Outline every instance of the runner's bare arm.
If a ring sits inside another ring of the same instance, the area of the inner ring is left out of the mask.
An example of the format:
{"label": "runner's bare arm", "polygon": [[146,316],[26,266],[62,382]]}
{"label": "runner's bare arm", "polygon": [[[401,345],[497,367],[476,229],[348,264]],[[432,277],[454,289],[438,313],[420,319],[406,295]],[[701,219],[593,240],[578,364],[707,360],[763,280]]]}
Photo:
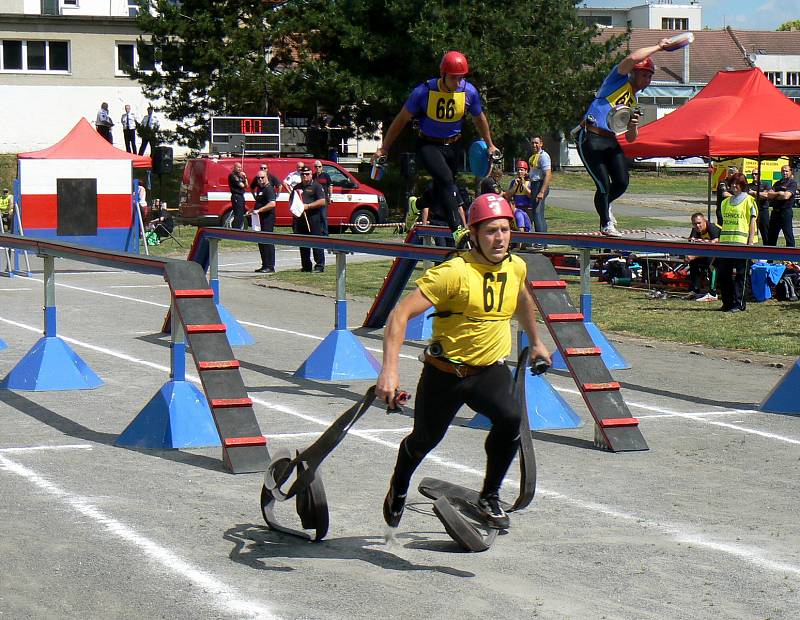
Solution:
{"label": "runner's bare arm", "polygon": [[400,349],[404,340],[407,324],[410,319],[424,312],[433,305],[422,293],[418,288],[401,300],[389,315],[384,331],[383,350],[383,363],[381,371],[376,383],[376,397],[386,402],[390,402],[399,386],[398,364]]}

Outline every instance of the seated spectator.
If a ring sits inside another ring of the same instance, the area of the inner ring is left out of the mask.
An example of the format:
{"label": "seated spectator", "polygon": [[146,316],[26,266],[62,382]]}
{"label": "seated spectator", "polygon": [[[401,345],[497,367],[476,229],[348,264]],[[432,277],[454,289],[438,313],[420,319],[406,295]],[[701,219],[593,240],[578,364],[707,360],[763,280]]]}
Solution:
{"label": "seated spectator", "polygon": [[156,199],[153,204],[152,214],[155,216],[149,222],[147,226],[148,231],[153,231],[160,239],[170,236],[174,230],[174,221],[173,217],[168,211],[166,207],[166,203],[161,203],[160,199]]}
{"label": "seated spectator", "polygon": [[[691,256],[685,257],[689,263],[691,286],[691,291],[687,299],[708,302],[717,301],[718,297],[712,282],[711,271],[714,261],[713,257]],[[706,216],[698,212],[691,216],[692,228],[689,238],[689,242],[712,243],[718,243],[721,231],[719,226],[707,220]],[[709,284],[709,291],[703,294],[701,284],[704,276]]]}
{"label": "seated spectator", "polygon": [[515,207],[515,219],[516,225],[518,230],[522,232],[531,232],[532,224],[529,216],[525,209]]}
{"label": "seated spectator", "polygon": [[479,187],[479,195],[490,193],[497,194],[502,194],[503,192],[500,182],[503,175],[503,171],[500,165],[495,164],[492,167],[488,175],[481,180]]}

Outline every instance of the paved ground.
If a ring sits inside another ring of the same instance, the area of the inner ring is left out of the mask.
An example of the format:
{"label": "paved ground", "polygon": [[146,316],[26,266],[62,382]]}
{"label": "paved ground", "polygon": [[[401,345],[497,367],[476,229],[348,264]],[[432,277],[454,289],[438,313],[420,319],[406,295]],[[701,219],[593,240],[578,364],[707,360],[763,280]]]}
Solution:
{"label": "paved ground", "polygon": [[[398,443],[411,424],[408,417],[371,410],[325,464],[322,471],[331,508],[330,538],[319,544],[304,543],[264,529],[258,505],[261,475],[228,475],[220,465],[220,448],[186,451],[135,451],[114,447],[113,441],[167,378],[168,342],[157,333],[169,298],[160,279],[58,261],[57,291],[59,332],[106,382],[93,391],[56,393],[0,392],[0,616],[10,618],[531,618],[797,618],[800,614],[800,536],[795,521],[799,500],[800,419],[753,410],[784,370],[689,354],[682,346],[652,348],[629,340],[617,344],[634,368],[615,374],[651,448],[645,453],[610,454],[591,447],[592,426],[569,377],[554,373],[550,380],[586,421],[580,429],[535,434],[539,479],[537,498],[485,554],[462,554],[451,542],[425,500],[414,491],[396,544],[384,546],[380,507]],[[334,384],[296,379],[292,374],[333,326],[333,303],[327,298],[254,286],[257,253],[223,254],[222,301],[257,339],[257,345],[236,349],[259,421],[271,448],[305,446],[367,388],[368,382]],[[42,274],[0,280],[0,336],[9,346],[0,353],[0,373],[5,374],[41,335]],[[484,432],[456,426],[419,472],[474,486],[481,482]],[[411,343],[403,349],[402,377],[413,392],[419,370],[418,345]],[[350,303],[350,324],[359,325],[368,306],[364,300]],[[380,333],[360,333],[362,341],[379,355]],[[280,266],[296,268],[296,250],[279,251]],[[293,507],[283,505],[280,512],[290,521]],[[515,470],[507,489],[514,492]]]}

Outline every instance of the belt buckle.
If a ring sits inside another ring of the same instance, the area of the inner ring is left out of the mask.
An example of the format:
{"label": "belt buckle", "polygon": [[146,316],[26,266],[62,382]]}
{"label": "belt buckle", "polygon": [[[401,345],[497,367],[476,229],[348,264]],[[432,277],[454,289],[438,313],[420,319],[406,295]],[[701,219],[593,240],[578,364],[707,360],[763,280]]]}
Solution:
{"label": "belt buckle", "polygon": [[464,378],[466,375],[466,370],[464,366],[465,365],[459,364],[458,365],[454,365],[455,374],[460,378]]}

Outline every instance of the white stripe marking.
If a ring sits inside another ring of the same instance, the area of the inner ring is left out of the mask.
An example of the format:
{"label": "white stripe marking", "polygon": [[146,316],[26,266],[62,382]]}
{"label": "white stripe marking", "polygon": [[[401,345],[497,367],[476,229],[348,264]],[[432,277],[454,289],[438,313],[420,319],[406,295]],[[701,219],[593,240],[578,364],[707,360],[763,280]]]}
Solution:
{"label": "white stripe marking", "polygon": [[0,291],[5,292],[29,291],[34,290],[31,288],[2,288],[4,289],[0,289]]}
{"label": "white stripe marking", "polygon": [[255,618],[275,618],[272,612],[261,603],[244,600],[239,592],[205,572],[193,566],[168,549],[141,535],[125,524],[107,515],[89,502],[87,498],[69,493],[30,469],[0,455],[0,467],[7,472],[15,474],[29,481],[37,487],[62,501],[79,514],[92,520],[103,527],[108,533],[135,547],[151,559],[189,581],[203,594],[210,594],[215,605],[224,610],[242,614]]}
{"label": "white stripe marking", "polygon": [[[682,542],[691,540],[693,544],[736,556],[773,571],[794,573],[800,575],[800,567],[791,564],[773,561],[765,558],[761,549],[707,540],[698,534],[689,532],[686,528],[645,519],[633,514],[622,512],[599,503],[576,499],[560,493],[537,487],[537,492],[542,496],[548,497],[572,504],[585,510],[633,522],[643,527],[654,530]],[[269,409],[326,427],[330,426],[330,421],[299,412],[282,405],[268,402],[251,395],[252,401]],[[142,360],[114,351],[68,338],[63,338],[68,342],[115,357],[165,371],[169,371],[167,367]],[[485,475],[482,471],[448,460],[431,453],[426,458],[445,467],[479,477]],[[396,451],[400,443],[389,442],[358,430],[351,430],[350,434]],[[39,329],[0,317],[0,321],[34,332],[40,332]],[[187,379],[199,384],[199,377],[187,374]],[[508,478],[508,484],[519,486],[519,482]],[[772,438],[787,440],[779,435]],[[745,429],[739,429],[748,432],[762,433]],[[800,443],[793,440],[788,440],[793,443]]]}
{"label": "white stripe marking", "polygon": [[79,449],[92,450],[93,446],[86,444],[75,444],[71,445],[36,446],[22,447],[12,447],[0,448],[0,453],[19,453],[39,451],[48,451],[71,450]]}
{"label": "white stripe marking", "polygon": [[135,289],[142,288],[168,288],[168,284],[154,284],[150,285],[111,285],[107,288],[114,289],[126,289],[131,288],[129,289],[137,288]]}

